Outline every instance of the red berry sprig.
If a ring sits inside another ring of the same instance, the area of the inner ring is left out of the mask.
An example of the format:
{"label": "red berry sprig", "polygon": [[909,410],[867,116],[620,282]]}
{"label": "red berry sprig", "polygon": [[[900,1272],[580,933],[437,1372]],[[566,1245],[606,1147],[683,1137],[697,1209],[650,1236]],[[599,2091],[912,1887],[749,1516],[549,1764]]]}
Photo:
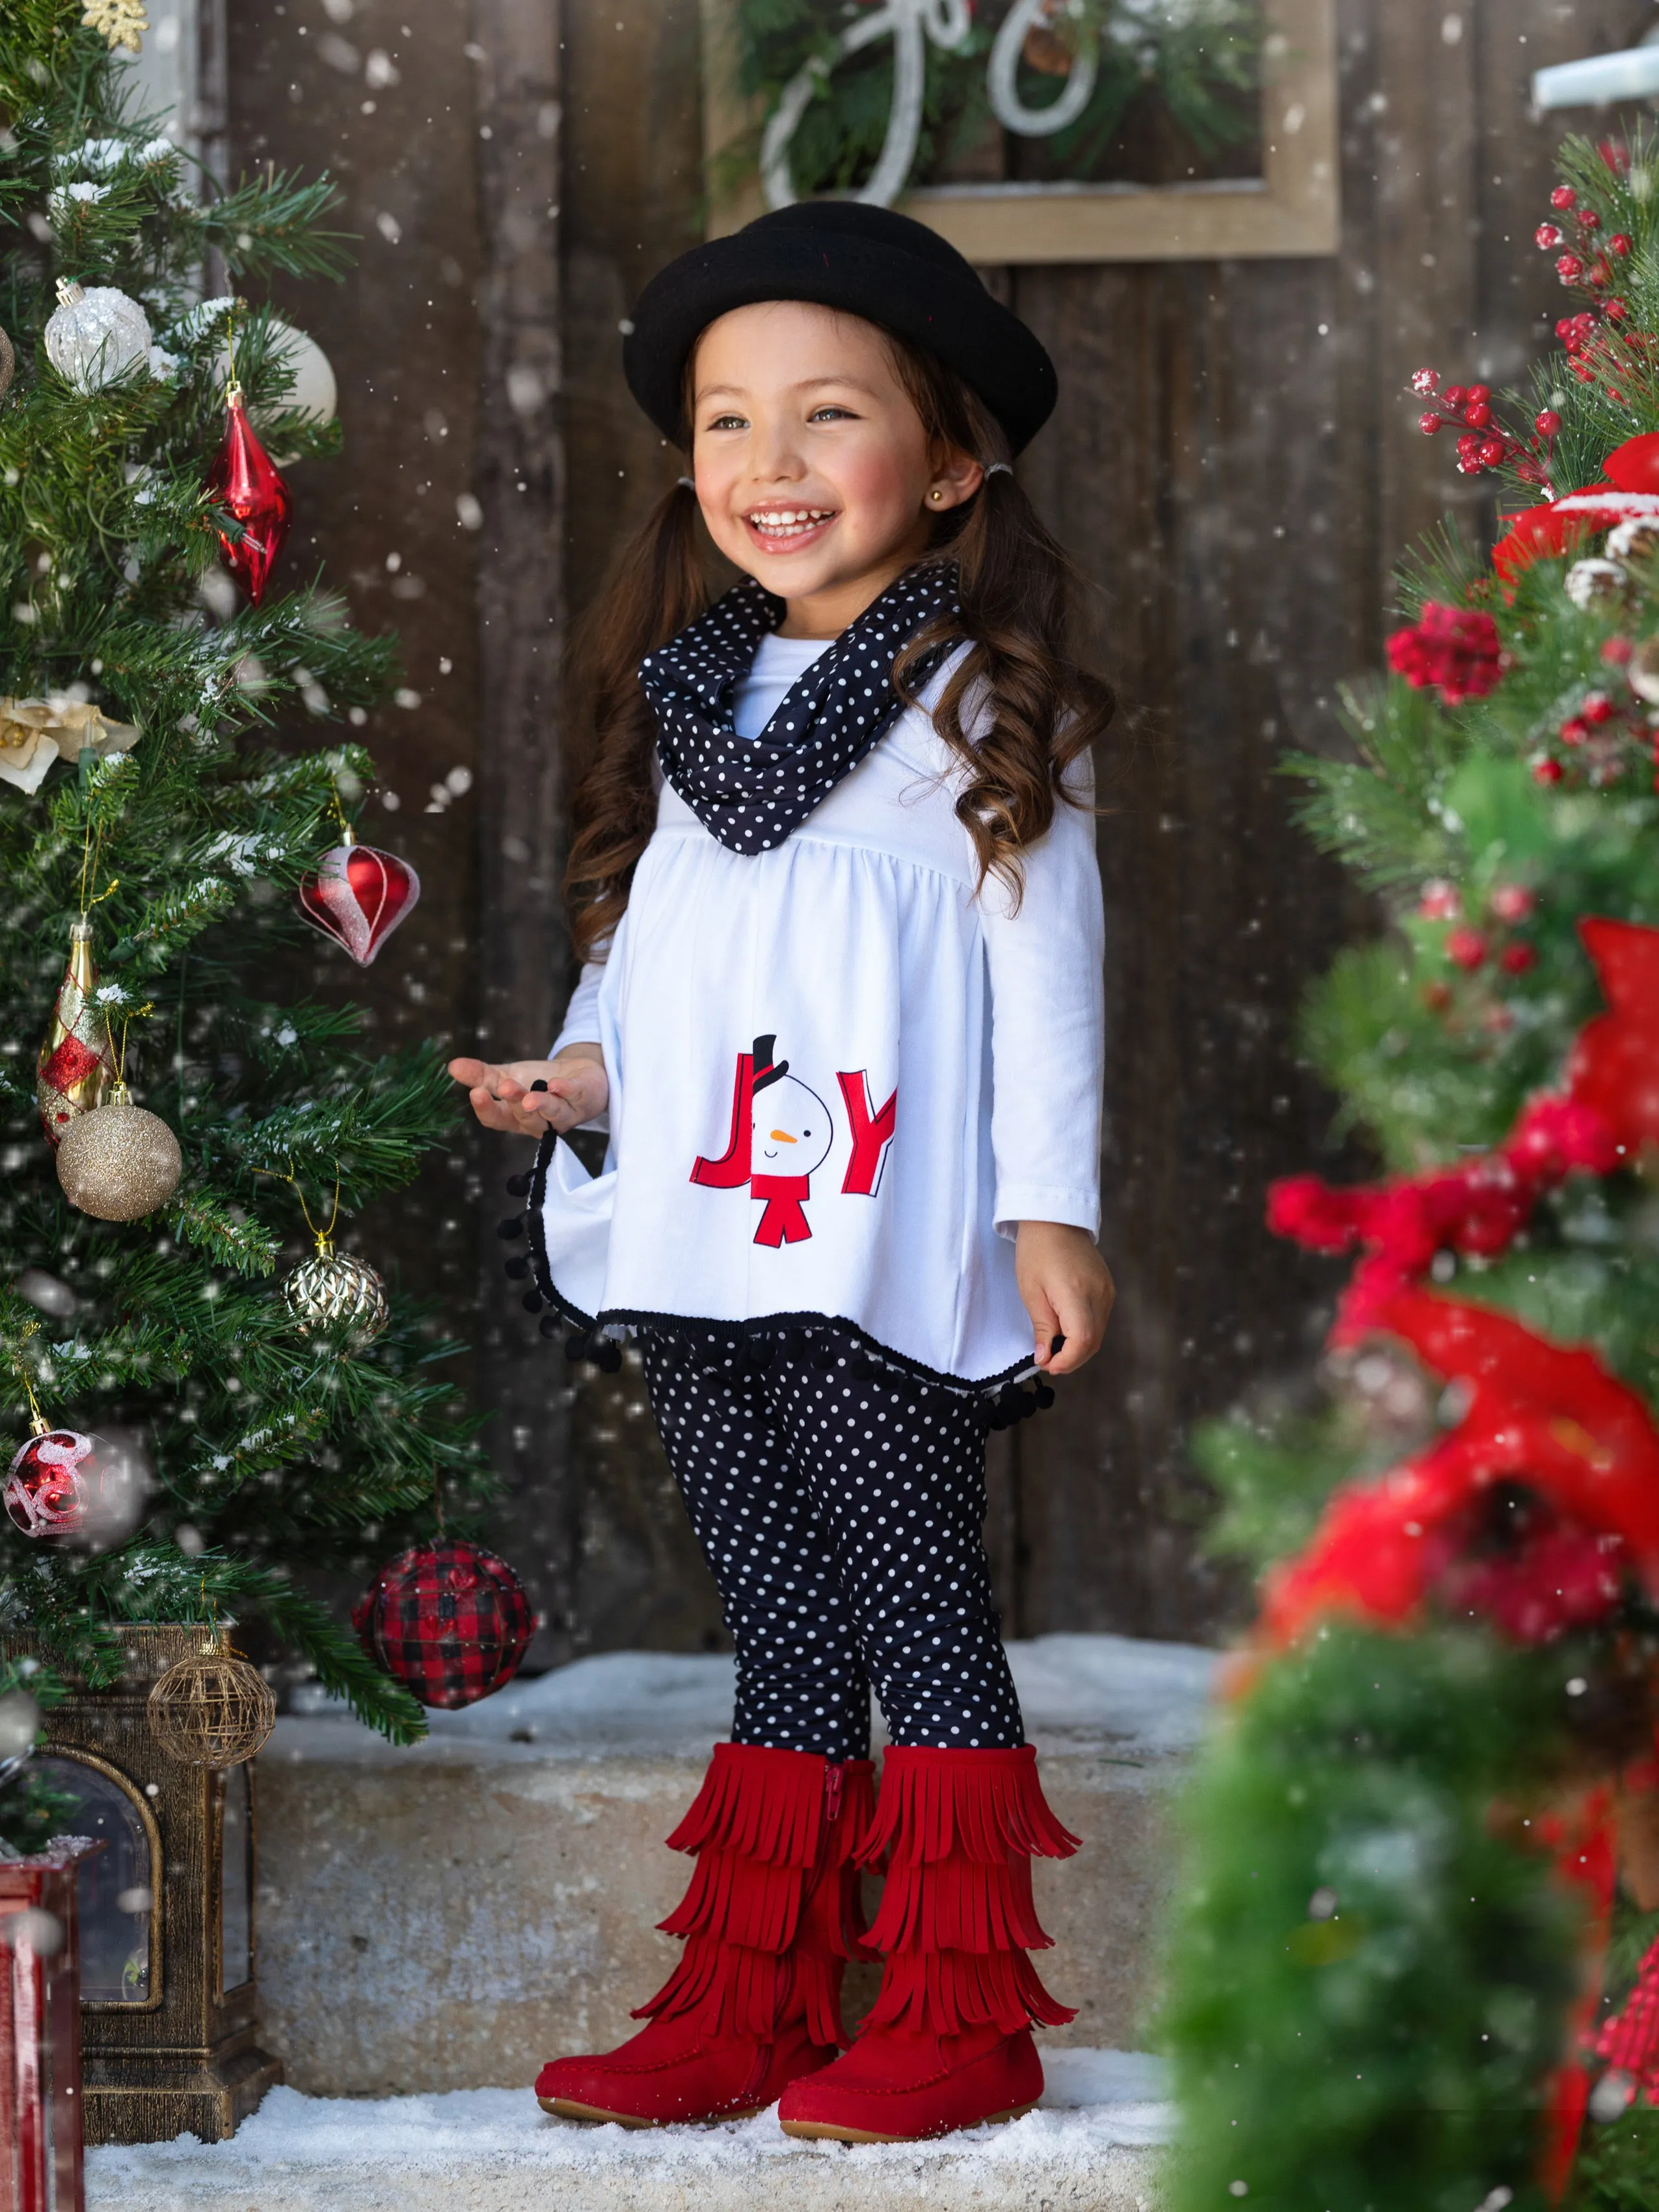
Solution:
{"label": "red berry sprig", "polygon": [[1410,387],[1418,397],[1433,398],[1433,406],[1419,417],[1419,428],[1427,436],[1448,428],[1462,431],[1456,442],[1459,472],[1472,475],[1508,466],[1521,481],[1547,487],[1551,443],[1561,427],[1561,416],[1547,409],[1535,416],[1531,438],[1522,438],[1507,429],[1493,415],[1490,386],[1478,383],[1467,387],[1454,384],[1439,391],[1439,372],[1425,367],[1414,374]]}

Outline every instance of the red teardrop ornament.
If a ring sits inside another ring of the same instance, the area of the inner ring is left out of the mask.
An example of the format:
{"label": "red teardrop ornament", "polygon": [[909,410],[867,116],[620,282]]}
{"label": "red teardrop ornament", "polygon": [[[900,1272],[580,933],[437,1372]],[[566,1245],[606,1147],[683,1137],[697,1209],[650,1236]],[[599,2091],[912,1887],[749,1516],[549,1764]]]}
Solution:
{"label": "red teardrop ornament", "polygon": [[349,842],[325,854],[315,872],[303,878],[297,892],[301,910],[313,925],[339,943],[359,965],[370,965],[386,938],[412,910],[419,896],[420,883],[415,870],[398,856]]}
{"label": "red teardrop ornament", "polygon": [[234,540],[222,531],[219,535],[226,564],[257,607],[282,549],[290,520],[291,501],[286,484],[270,459],[248,421],[240,386],[232,384],[226,392],[227,419],[224,436],[209,476],[208,488],[242,526],[242,536]]}

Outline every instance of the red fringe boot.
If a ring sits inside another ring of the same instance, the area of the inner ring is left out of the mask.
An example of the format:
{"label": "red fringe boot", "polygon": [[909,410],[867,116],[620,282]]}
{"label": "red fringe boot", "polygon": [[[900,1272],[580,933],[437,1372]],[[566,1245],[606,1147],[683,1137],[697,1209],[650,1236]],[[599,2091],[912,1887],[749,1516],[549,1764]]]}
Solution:
{"label": "red fringe boot", "polygon": [[912,2140],[1021,2115],[1036,2103],[1044,2082],[1030,2025],[1063,2025],[1076,2015],[1048,1996],[1025,1953],[1051,1943],[1034,1914],[1030,1858],[1069,1856],[1079,1842],[1060,1825],[1043,1798],[1030,1746],[1006,1750],[890,1749],[885,1757],[877,1820],[860,1857],[867,1865],[890,1847],[885,1891],[869,1941],[886,1959],[881,1993],[850,2051],[823,2070],[792,2084],[783,2095],[779,2118],[787,2133],[863,2142]]}
{"label": "red fringe boot", "polygon": [[568,2118],[640,2125],[750,2117],[776,2101],[792,2079],[827,2065],[846,2041],[839,2006],[845,1962],[860,1954],[858,1859],[872,1818],[872,1768],[868,1761],[834,1763],[819,1755],[720,1742],[697,1798],[667,1844],[697,1858],[687,1895],[660,1928],[687,1941],[684,1954],[664,1988],[633,2014],[649,2024],[611,2053],[553,2060],[539,2075],[535,2092],[544,2110]]}

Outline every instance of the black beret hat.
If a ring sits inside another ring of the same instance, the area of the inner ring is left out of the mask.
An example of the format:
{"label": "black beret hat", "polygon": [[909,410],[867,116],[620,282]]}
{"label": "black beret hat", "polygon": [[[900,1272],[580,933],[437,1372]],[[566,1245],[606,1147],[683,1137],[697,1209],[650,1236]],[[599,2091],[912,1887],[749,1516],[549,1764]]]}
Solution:
{"label": "black beret hat", "polygon": [[959,374],[1001,423],[1015,452],[1024,446],[1048,418],[1057,398],[1057,376],[1044,347],[1019,319],[991,296],[969,262],[935,231],[890,210],[843,198],[803,201],[757,218],[736,233],[706,242],[681,255],[651,279],[633,310],[624,346],[624,370],[630,390],[649,418],[673,441],[683,434],[683,383],[685,364],[702,331],[721,315],[741,306],[780,300],[811,301],[856,314],[933,353]]}

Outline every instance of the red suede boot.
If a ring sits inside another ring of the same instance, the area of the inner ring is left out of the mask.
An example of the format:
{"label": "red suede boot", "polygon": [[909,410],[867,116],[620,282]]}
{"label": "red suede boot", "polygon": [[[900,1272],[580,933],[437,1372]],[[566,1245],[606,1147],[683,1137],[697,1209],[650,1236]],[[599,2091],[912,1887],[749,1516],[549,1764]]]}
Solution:
{"label": "red suede boot", "polygon": [[684,1955],[662,1990],[634,2013],[649,2024],[613,2052],[555,2060],[542,2070],[535,2092],[544,2111],[564,2117],[640,2126],[750,2117],[775,2102],[790,2080],[828,2064],[846,2040],[839,2008],[845,1961],[860,1954],[857,1856],[870,1828],[873,1773],[869,1761],[832,1763],[821,1756],[723,1742],[717,1745],[702,1789],[668,1845],[697,1856],[685,1899],[660,1927],[687,1940]]}
{"label": "red suede boot", "polygon": [[1024,1953],[1050,1945],[1034,1913],[1030,1856],[1068,1856],[1079,1845],[1045,1803],[1030,1746],[1017,1749],[962,1751],[895,1747],[886,1753],[877,1820],[860,1856],[867,1863],[891,1847],[885,1892],[869,1942],[887,1958],[881,1993],[850,2051],[821,2071],[793,2082],[783,2094],[779,2118],[789,2135],[856,2142],[908,2141],[1019,2116],[1037,2102],[1044,2081],[1030,2024],[1061,2025],[1076,2016],[1048,1994]]}

